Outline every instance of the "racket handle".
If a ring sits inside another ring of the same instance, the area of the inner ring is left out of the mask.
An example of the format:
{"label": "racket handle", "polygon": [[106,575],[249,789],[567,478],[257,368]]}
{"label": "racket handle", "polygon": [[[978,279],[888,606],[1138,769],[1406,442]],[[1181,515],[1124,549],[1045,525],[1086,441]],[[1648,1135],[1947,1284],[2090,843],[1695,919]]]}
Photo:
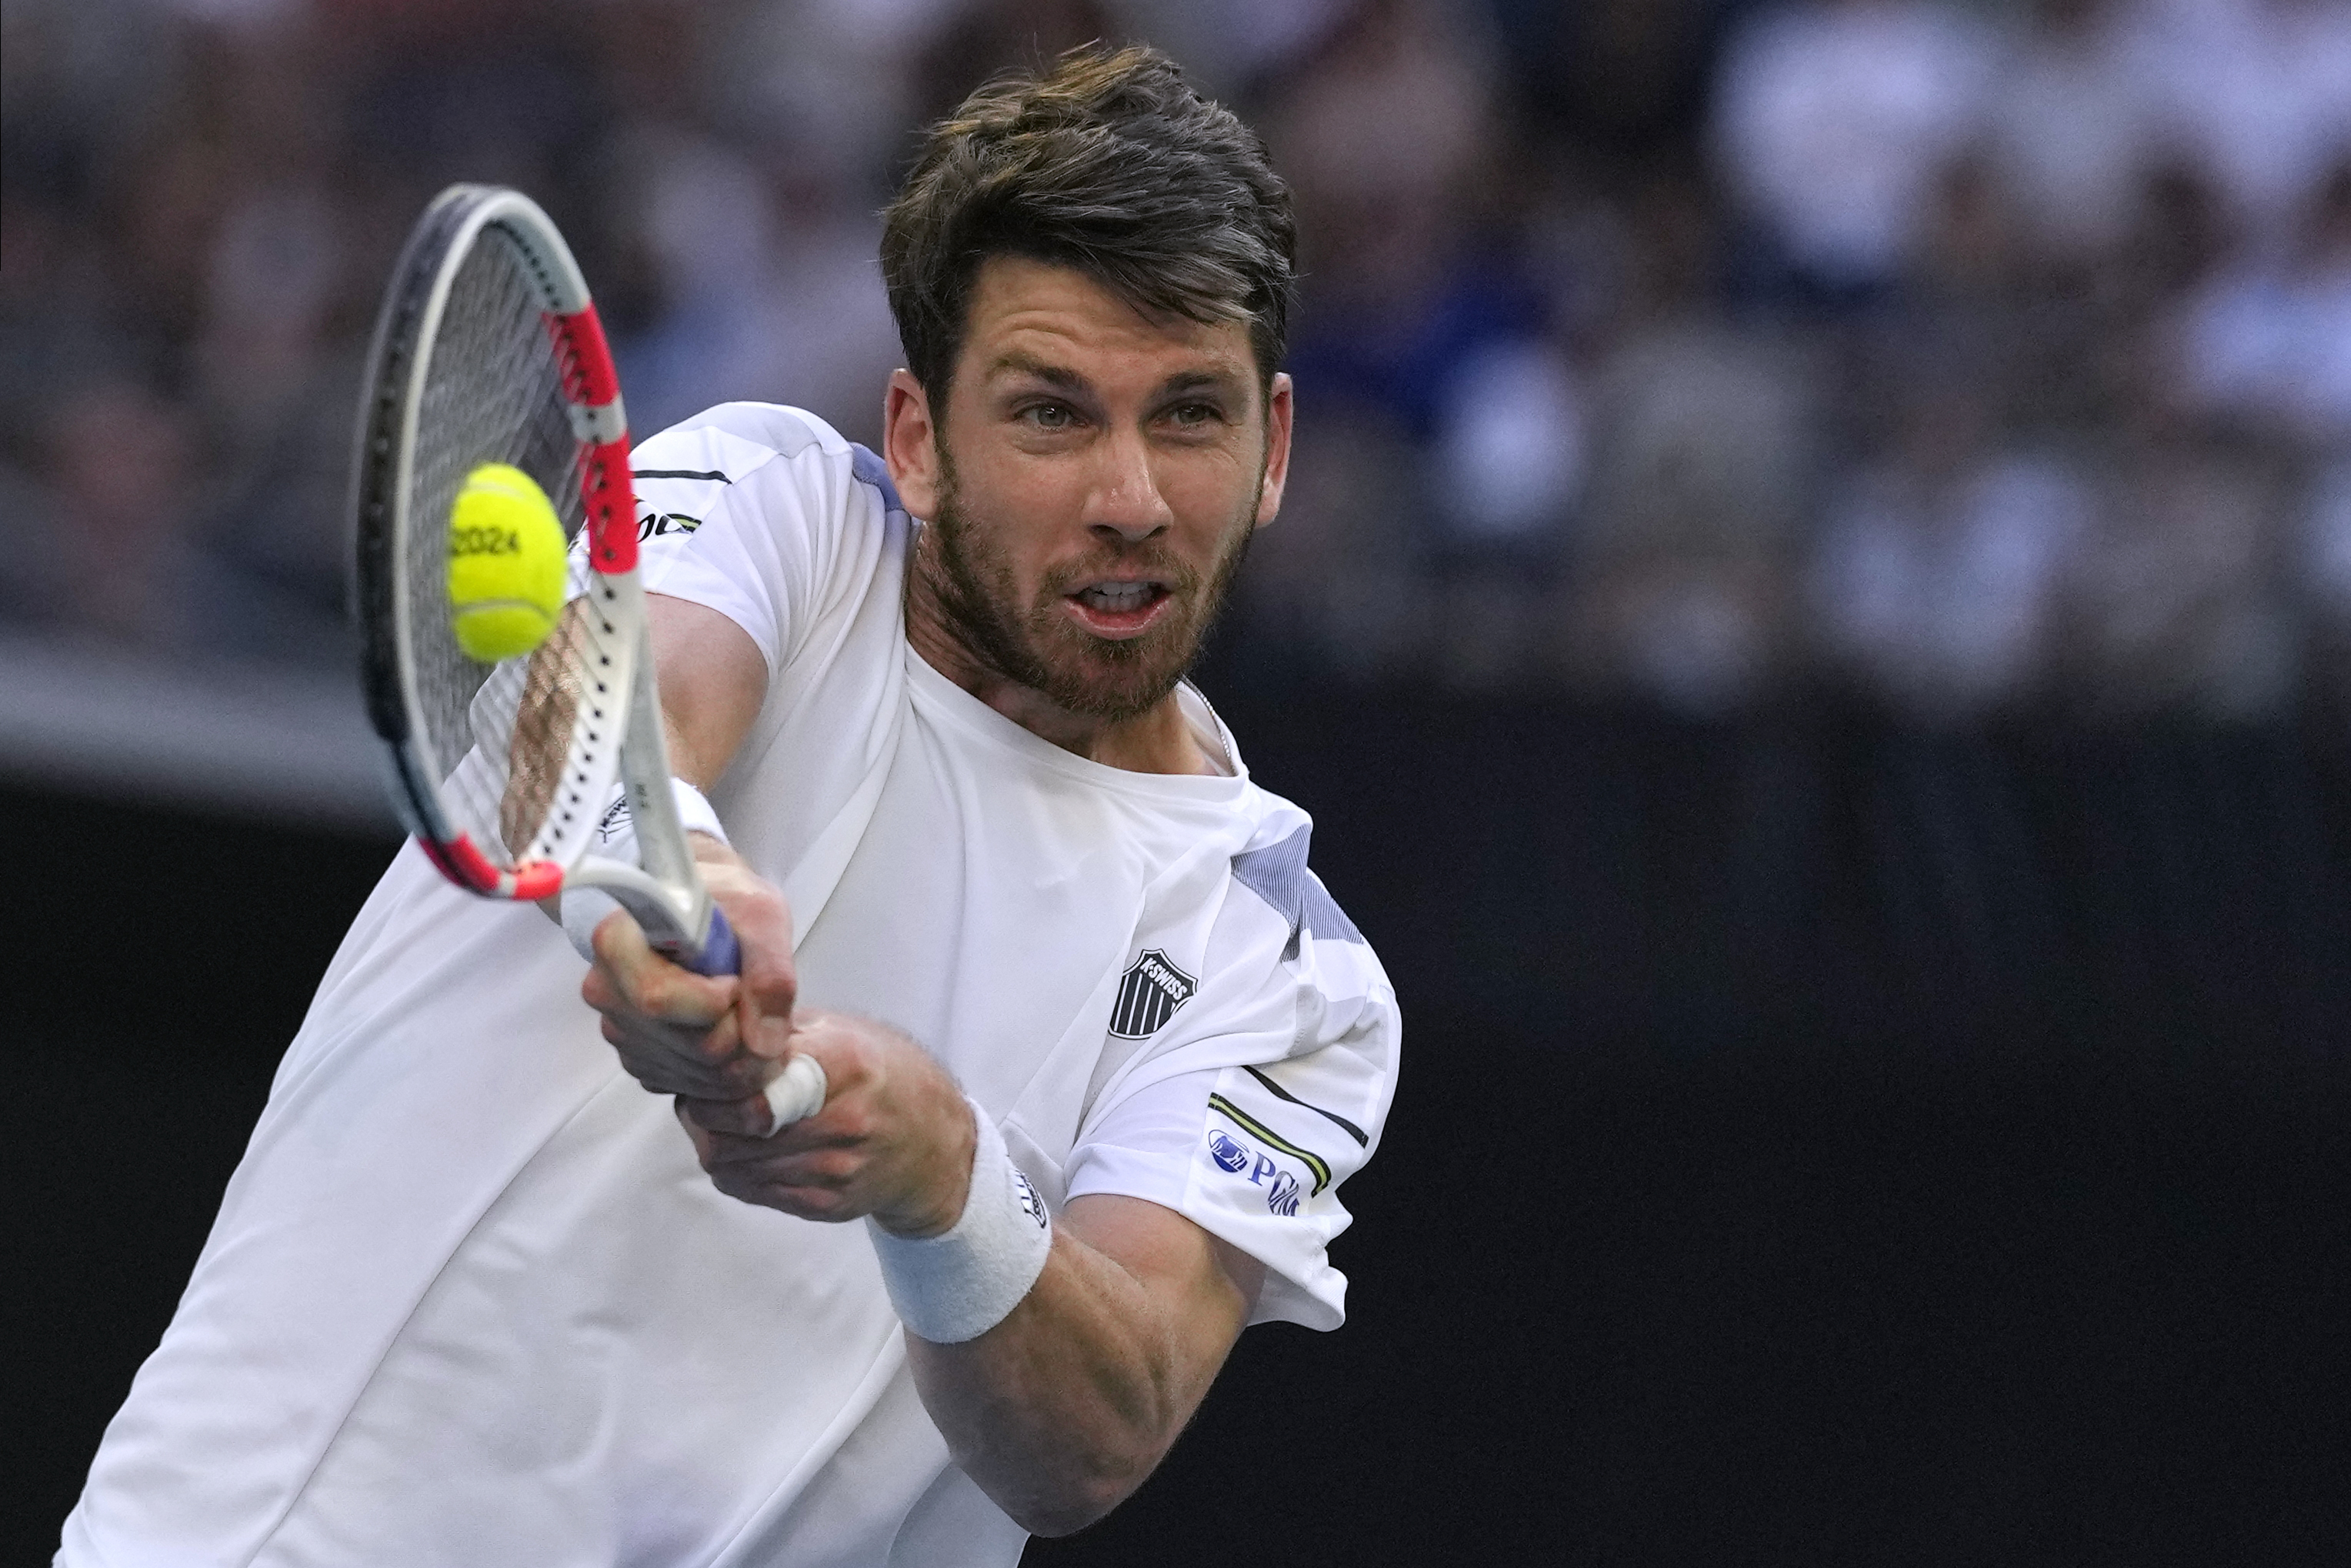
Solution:
{"label": "racket handle", "polygon": [[740,974],[741,956],[738,942],[721,909],[714,902],[711,905],[708,931],[699,955],[688,952],[680,954],[680,963],[693,972],[705,976],[728,976]]}

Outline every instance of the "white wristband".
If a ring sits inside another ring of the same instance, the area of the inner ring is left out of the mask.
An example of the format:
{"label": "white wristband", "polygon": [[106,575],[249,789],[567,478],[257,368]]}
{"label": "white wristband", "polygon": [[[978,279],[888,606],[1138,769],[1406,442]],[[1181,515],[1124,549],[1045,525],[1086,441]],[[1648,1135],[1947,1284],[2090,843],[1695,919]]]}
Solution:
{"label": "white wristband", "polygon": [[894,1236],[869,1218],[868,1226],[893,1306],[909,1332],[935,1343],[958,1343],[976,1338],[1002,1321],[1029,1291],[1044,1268],[1051,1248],[1050,1218],[1041,1197],[1009,1157],[1000,1134],[986,1109],[972,1102],[977,1136],[969,1188],[962,1214],[950,1229],[934,1238],[913,1239]]}
{"label": "white wristband", "polygon": [[684,779],[673,777],[670,781],[673,797],[684,832],[700,831],[725,844],[732,845],[711,804],[700,790]]}
{"label": "white wristband", "polygon": [[[621,906],[610,894],[594,888],[567,888],[559,899],[564,933],[582,959],[594,963],[593,932],[606,916]],[[625,785],[618,785],[605,805],[594,850],[601,857],[637,864],[636,835],[632,814],[628,809]],[[684,831],[704,832],[724,843],[730,842],[708,800],[691,784],[674,777],[670,780],[673,799]]]}

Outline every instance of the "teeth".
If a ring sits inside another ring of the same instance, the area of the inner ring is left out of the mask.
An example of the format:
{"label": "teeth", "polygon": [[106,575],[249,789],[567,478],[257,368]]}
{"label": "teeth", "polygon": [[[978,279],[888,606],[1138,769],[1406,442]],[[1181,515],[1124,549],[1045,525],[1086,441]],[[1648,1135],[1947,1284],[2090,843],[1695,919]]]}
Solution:
{"label": "teeth", "polygon": [[1141,608],[1153,593],[1152,585],[1145,583],[1113,585],[1094,585],[1083,591],[1081,596],[1101,608],[1113,612],[1126,611]]}

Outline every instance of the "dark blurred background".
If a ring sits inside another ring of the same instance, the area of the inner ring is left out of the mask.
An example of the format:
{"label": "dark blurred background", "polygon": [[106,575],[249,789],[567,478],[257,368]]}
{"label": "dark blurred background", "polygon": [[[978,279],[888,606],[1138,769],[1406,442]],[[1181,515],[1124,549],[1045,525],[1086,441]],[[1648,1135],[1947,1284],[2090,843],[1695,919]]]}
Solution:
{"label": "dark blurred background", "polygon": [[460,177],[523,186],[563,224],[603,305],[640,431],[732,396],[799,402],[870,441],[896,348],[873,265],[876,217],[920,126],[993,68],[1095,37],[1160,42],[1264,131],[1298,194],[1305,242],[1297,476],[1201,673],[1261,779],[1317,814],[1317,863],[1393,971],[1407,1014],[1407,1069],[1383,1156],[1351,1186],[1352,1322],[1336,1335],[1253,1333],[1165,1471],[1111,1522],[1030,1561],[1139,1563],[1244,1552],[1299,1562],[2292,1563],[2351,1556],[2351,7],[2337,0],[0,0],[0,796],[16,847],[6,877],[8,1543],[10,1560],[43,1561],[104,1423],[162,1329],[311,985],[395,842],[354,698],[341,513],[359,359],[392,253],[430,193]]}

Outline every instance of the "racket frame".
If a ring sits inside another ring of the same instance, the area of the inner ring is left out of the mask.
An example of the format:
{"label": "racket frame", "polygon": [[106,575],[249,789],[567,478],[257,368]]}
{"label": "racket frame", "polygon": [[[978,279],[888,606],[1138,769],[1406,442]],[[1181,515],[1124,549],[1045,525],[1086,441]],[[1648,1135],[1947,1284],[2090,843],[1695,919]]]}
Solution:
{"label": "racket frame", "polygon": [[[625,413],[604,333],[577,263],[559,230],[533,201],[514,190],[460,183],[442,192],[418,221],[401,256],[377,325],[360,416],[352,509],[357,525],[355,606],[363,634],[362,678],[370,720],[386,746],[392,799],[431,862],[455,884],[486,897],[534,901],[579,886],[602,888],[631,912],[656,948],[694,961],[718,941],[733,947],[691,856],[673,796],[641,579]],[[563,786],[574,809],[551,812],[510,869],[497,864],[444,810],[435,767],[416,739],[431,733],[408,672],[417,666],[402,547],[411,527],[445,525],[410,516],[417,422],[436,337],[457,271],[485,229],[496,224],[518,246],[538,296],[580,454],[587,570],[565,613],[596,614],[604,622],[601,664],[575,707]],[[587,852],[617,776],[634,821],[641,866]]]}

